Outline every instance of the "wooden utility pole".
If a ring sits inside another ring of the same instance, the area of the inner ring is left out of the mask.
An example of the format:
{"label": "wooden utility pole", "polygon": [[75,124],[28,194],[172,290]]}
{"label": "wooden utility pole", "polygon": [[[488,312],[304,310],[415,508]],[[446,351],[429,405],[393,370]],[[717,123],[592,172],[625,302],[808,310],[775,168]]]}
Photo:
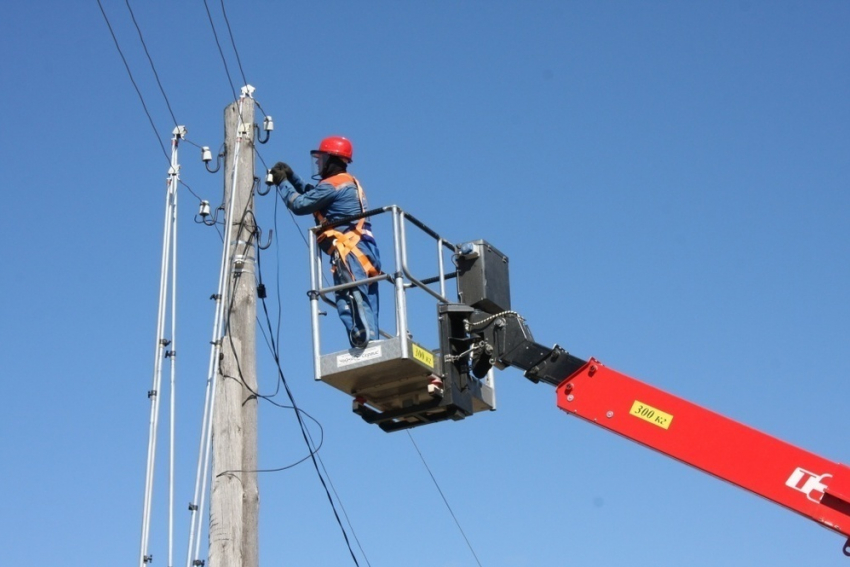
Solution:
{"label": "wooden utility pole", "polygon": [[216,384],[212,431],[212,480],[210,500],[209,553],[209,567],[258,567],[258,512],[259,498],[257,481],[257,431],[256,326],[256,303],[255,258],[256,228],[253,213],[254,147],[254,102],[245,86],[242,98],[225,108],[225,203],[229,205],[225,226],[231,231],[224,245],[230,245],[229,280],[224,296],[225,324],[221,348],[220,372]]}

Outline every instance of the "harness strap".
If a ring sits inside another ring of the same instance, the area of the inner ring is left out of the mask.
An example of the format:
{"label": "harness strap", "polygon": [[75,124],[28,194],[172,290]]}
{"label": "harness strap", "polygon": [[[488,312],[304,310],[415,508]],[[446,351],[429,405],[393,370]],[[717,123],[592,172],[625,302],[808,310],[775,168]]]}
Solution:
{"label": "harness strap", "polygon": [[[362,267],[368,278],[381,274],[369,259],[357,246],[364,235],[372,236],[370,231],[364,229],[366,218],[360,218],[354,227],[342,232],[333,227],[322,231],[317,238],[317,242],[321,244],[325,240],[330,239],[331,245],[338,253],[343,263],[348,255],[352,254]],[[325,180],[334,186],[338,190],[343,183],[349,180],[355,182],[361,213],[365,211],[364,203],[365,199],[362,187],[356,178],[346,173],[342,173]],[[317,210],[313,215],[319,224],[326,222],[326,218]]]}

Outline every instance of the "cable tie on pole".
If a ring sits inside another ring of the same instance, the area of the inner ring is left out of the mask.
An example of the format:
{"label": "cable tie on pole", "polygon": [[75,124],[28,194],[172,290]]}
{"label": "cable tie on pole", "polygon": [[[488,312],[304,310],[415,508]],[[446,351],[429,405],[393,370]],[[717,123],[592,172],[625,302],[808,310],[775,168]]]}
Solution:
{"label": "cable tie on pole", "polygon": [[160,344],[163,346],[168,346],[171,342],[169,339],[163,338],[161,339],[160,340]]}
{"label": "cable tie on pole", "polygon": [[157,395],[157,391],[155,390],[149,390],[147,394],[147,397],[150,399],[156,396]]}
{"label": "cable tie on pole", "polygon": [[188,510],[191,511],[196,511],[199,509],[198,505],[194,504],[195,503],[190,502],[188,506]]}
{"label": "cable tie on pole", "polygon": [[145,564],[150,563],[153,561],[153,556],[149,554],[143,557],[143,561]]}
{"label": "cable tie on pole", "polygon": [[167,358],[171,358],[176,357],[176,350],[168,350],[167,352],[166,350],[164,357]]}
{"label": "cable tie on pole", "polygon": [[221,300],[222,296],[222,295],[217,293],[212,295],[211,295],[209,299],[212,300],[217,300],[215,301]]}

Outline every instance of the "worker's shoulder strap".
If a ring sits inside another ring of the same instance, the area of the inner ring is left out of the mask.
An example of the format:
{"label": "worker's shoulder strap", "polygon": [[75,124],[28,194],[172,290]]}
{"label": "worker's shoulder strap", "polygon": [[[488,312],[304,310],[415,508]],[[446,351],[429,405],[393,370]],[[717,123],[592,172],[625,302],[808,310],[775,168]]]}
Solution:
{"label": "worker's shoulder strap", "polygon": [[[381,273],[372,263],[356,246],[364,235],[372,238],[371,231],[364,229],[366,219],[365,217],[358,220],[356,224],[341,231],[336,228],[327,228],[318,235],[317,240],[320,244],[329,240],[330,244],[324,250],[330,253],[331,248],[336,249],[343,262],[350,253],[354,256],[363,268],[368,278]],[[358,180],[349,174],[341,173],[321,181],[331,185],[337,190],[353,182],[356,187],[361,213],[365,212],[366,208],[365,194]],[[318,224],[324,223],[327,219],[317,210],[314,214]]]}
{"label": "worker's shoulder strap", "polygon": [[[348,173],[341,173],[322,180],[320,184],[326,183],[334,187],[335,190],[339,190],[352,183],[355,185],[361,213],[365,212],[366,208],[366,204],[365,193],[361,185],[357,179]],[[326,222],[325,216],[319,211],[315,211],[314,216],[318,224]],[[366,218],[359,220],[357,229],[361,230]]]}
{"label": "worker's shoulder strap", "polygon": [[348,173],[340,173],[324,179],[319,183],[324,183],[332,185],[337,190],[341,189],[345,185],[351,183],[357,184],[356,179]]}

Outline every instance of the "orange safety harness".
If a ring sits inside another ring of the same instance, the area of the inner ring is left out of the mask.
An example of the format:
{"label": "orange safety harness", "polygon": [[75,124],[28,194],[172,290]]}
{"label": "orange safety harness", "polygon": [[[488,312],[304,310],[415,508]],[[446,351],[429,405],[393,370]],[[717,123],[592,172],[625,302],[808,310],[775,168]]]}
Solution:
{"label": "orange safety harness", "polygon": [[[324,251],[331,255],[331,249],[335,249],[338,254],[339,258],[346,267],[345,260],[349,254],[353,254],[362,267],[368,277],[373,277],[381,273],[372,263],[369,259],[357,246],[364,235],[373,236],[369,230],[364,230],[366,218],[362,217],[354,226],[343,232],[334,227],[323,230],[317,237],[317,241]],[[354,177],[346,173],[341,173],[321,181],[330,184],[338,191],[345,185],[351,182],[355,184],[362,214],[365,210],[365,196],[361,185]],[[319,211],[314,211],[314,217],[319,225],[328,221]]]}

